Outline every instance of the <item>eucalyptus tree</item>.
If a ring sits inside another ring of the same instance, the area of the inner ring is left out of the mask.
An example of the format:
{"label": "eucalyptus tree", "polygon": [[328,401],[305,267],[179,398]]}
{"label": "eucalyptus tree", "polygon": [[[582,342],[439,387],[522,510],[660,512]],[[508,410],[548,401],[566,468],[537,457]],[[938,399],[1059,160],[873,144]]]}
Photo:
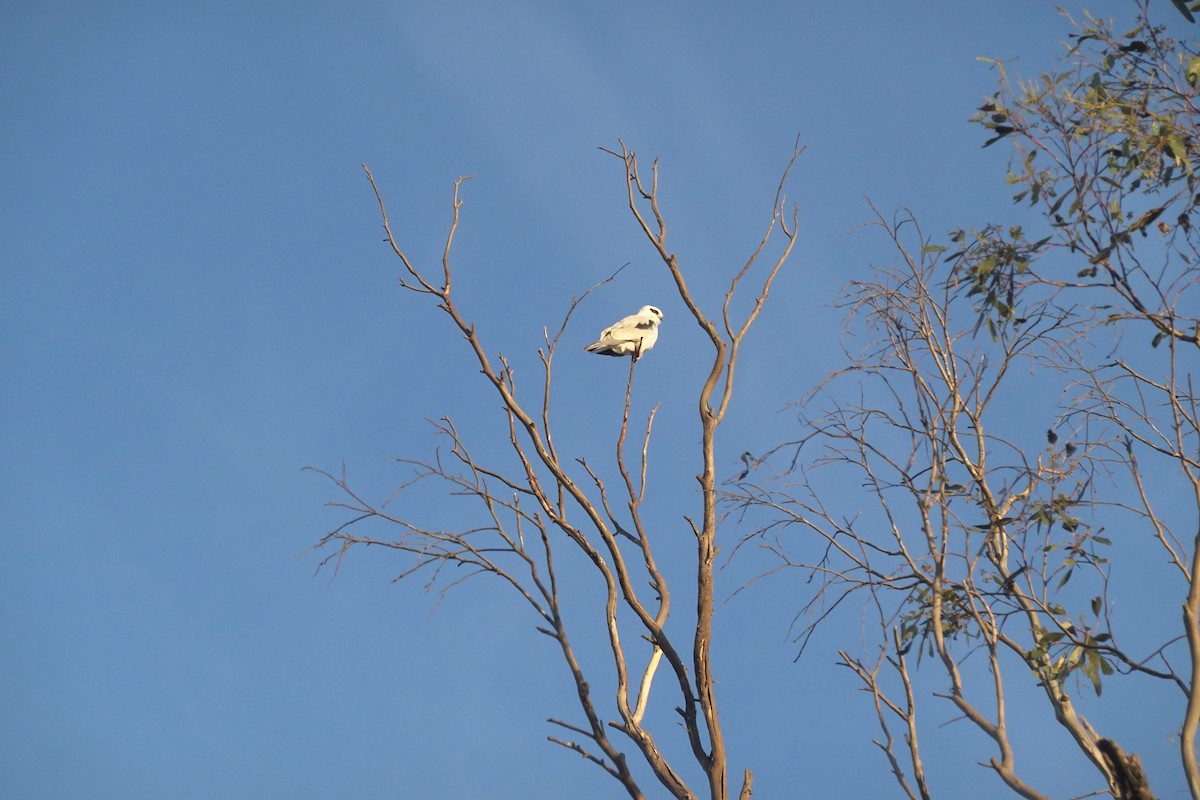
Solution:
{"label": "eucalyptus tree", "polygon": [[[848,329],[870,344],[846,349],[846,366],[801,400],[803,430],[751,465],[775,464],[780,480],[757,480],[763,470],[744,471],[731,496],[758,525],[746,537],[791,566],[818,577],[803,635],[847,605],[871,612],[872,645],[840,648],[839,657],[869,695],[880,733],[876,742],[905,797],[928,799],[963,779],[963,770],[923,743],[948,714],[984,734],[986,745],[974,758],[1021,798],[1048,797],[1037,778],[1049,764],[1076,777],[1077,796],[1151,797],[1149,786],[1186,782],[1192,797],[1200,797],[1196,744],[1200,713],[1200,413],[1193,380],[1200,361],[1200,239],[1196,174],[1200,163],[1200,58],[1191,4],[1176,0],[1174,10],[1142,0],[1124,25],[1087,15],[1075,20],[1059,68],[1024,80],[994,60],[999,87],[972,118],[985,132],[984,145],[1013,148],[1006,180],[1014,188],[1015,219],[929,237],[908,212],[876,215],[897,256],[892,264],[850,284],[844,297]],[[1153,732],[1122,727],[1102,712],[1102,691],[1116,684],[1126,692],[1167,691],[1179,701]],[[1178,769],[1148,776],[1136,752],[1172,740]],[[1025,745],[1031,726],[1057,728],[1058,749]]]}

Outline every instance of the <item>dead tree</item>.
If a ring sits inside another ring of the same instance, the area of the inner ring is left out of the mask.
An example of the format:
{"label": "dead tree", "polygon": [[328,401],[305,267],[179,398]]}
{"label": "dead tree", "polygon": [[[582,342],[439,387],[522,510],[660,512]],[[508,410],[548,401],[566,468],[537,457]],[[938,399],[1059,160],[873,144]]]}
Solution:
{"label": "dead tree", "polygon": [[[380,187],[366,170],[377,198],[388,245],[401,266],[401,285],[419,302],[434,304],[447,318],[446,336],[461,335],[481,374],[480,392],[499,398],[502,411],[495,437],[505,442],[515,468],[478,460],[450,418],[437,423],[437,432],[449,439],[449,457],[411,462],[416,473],[404,492],[424,491],[433,480],[474,501],[481,522],[468,530],[447,530],[396,515],[356,491],[344,476],[325,472],[343,494],[334,505],[346,511],[348,520],[325,536],[319,545],[335,551],[323,561],[337,565],[358,545],[379,545],[407,558],[402,578],[424,573],[447,589],[479,573],[503,583],[524,600],[535,616],[539,630],[553,640],[574,683],[580,720],[549,719],[559,732],[547,738],[597,765],[634,798],[646,797],[642,784],[647,773],[673,797],[724,800],[730,795],[725,739],[719,716],[713,664],[714,567],[719,531],[716,441],[731,400],[740,350],[795,242],[796,211],[787,207],[783,187],[800,151],[795,149],[778,185],[765,230],[743,265],[732,273],[728,290],[715,313],[688,288],[683,265],[668,244],[666,219],[660,202],[658,162],[645,177],[635,154],[622,144],[606,152],[619,160],[629,212],[673,280],[680,300],[713,349],[711,365],[697,397],[701,435],[696,457],[700,507],[681,512],[695,539],[695,584],[670,587],[656,560],[656,533],[642,519],[651,464],[647,454],[656,412],[651,411],[641,432],[631,433],[631,403],[641,362],[631,358],[619,433],[615,445],[615,482],[583,455],[558,451],[552,425],[553,366],[571,315],[591,290],[571,302],[556,333],[547,335],[538,352],[542,372],[532,396],[519,392],[514,369],[503,355],[495,355],[453,292],[453,243],[460,222],[462,178],[454,185],[453,216],[438,267],[413,261],[394,233]],[[604,626],[616,688],[613,697],[598,697],[577,654],[563,608],[555,557],[571,548],[583,554],[603,589],[603,602],[587,611]],[[685,737],[691,764],[674,763],[664,755],[660,742],[678,731]],[[654,702],[673,704],[682,726],[651,726],[646,709]],[[672,603],[682,597],[696,606],[694,624],[671,624]],[[752,282],[752,310],[736,319],[732,307],[735,296]],[[740,779],[740,798],[750,797],[753,773],[747,768]],[[698,769],[703,785],[687,778]]]}

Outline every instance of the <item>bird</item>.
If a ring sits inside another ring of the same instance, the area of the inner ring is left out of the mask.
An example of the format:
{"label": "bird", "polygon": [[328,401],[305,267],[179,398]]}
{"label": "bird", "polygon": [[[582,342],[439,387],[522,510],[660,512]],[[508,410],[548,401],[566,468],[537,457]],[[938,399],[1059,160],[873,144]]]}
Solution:
{"label": "bird", "polygon": [[635,360],[653,348],[658,336],[658,327],[663,318],[663,312],[656,307],[647,304],[636,313],[620,320],[602,331],[596,341],[584,348],[587,352],[616,357],[630,355]]}

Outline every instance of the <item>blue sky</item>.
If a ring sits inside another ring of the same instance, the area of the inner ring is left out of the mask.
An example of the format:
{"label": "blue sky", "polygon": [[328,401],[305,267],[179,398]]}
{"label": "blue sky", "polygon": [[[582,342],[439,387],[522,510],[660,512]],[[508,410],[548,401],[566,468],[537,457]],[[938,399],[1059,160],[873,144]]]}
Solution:
{"label": "blue sky", "polygon": [[[645,159],[662,158],[662,193],[674,244],[698,292],[712,299],[755,244],[795,136],[807,147],[789,192],[801,208],[801,242],[748,353],[724,456],[731,472],[741,450],[759,450],[795,430],[781,408],[838,365],[837,314],[827,307],[841,283],[892,257],[883,239],[859,228],[879,208],[911,207],[931,233],[1008,213],[1002,148],[980,150],[981,134],[965,122],[995,81],[978,56],[1013,58],[1030,74],[1048,65],[1068,29],[1051,3],[869,2],[853,3],[509,3],[14,3],[0,14],[0,354],[1,663],[0,793],[13,798],[562,797],[613,797],[616,789],[595,767],[545,742],[546,717],[572,714],[570,688],[547,641],[500,587],[476,580],[440,600],[417,583],[390,584],[402,565],[382,553],[355,553],[334,582],[307,548],[340,519],[323,505],[335,491],[303,467],[342,468],[367,495],[381,499],[406,477],[395,456],[427,457],[438,444],[425,420],[449,414],[484,442],[496,403],[471,399],[478,380],[459,339],[396,284],[399,267],[381,242],[375,200],[358,164],[369,164],[387,198],[397,234],[423,263],[441,252],[453,179],[469,174],[457,251],[459,302],[490,342],[532,378],[542,326],[557,324],[571,298],[629,261],[632,265],[579,311],[561,356],[564,417],[581,421],[562,436],[580,454],[608,454],[625,368],[577,351],[601,326],[650,302],[667,312],[659,347],[640,367],[643,412],[658,401],[663,441],[688,441],[698,336],[625,210],[620,163],[596,149],[622,139]],[[786,627],[804,599],[804,586],[780,580],[720,607],[729,641],[721,690],[736,769],[755,767],[761,796],[789,796],[800,779],[814,795],[874,796],[893,784],[871,744],[870,710],[827,647],[794,664]],[[661,461],[686,494],[691,459],[665,449]],[[1150,699],[1116,706],[1115,721],[1135,725]],[[413,499],[410,514],[436,519],[441,498]],[[974,745],[959,768],[988,788]],[[1128,18],[1131,7],[1115,0],[1087,7]]]}

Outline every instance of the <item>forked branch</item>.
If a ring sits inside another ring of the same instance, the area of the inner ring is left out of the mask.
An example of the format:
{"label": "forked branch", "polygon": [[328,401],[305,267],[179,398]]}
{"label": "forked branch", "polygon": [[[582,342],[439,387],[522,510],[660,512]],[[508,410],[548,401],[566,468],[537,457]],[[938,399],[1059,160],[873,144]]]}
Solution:
{"label": "forked branch", "polygon": [[[782,179],[767,229],[750,258],[732,279],[723,303],[721,328],[705,317],[688,289],[678,260],[666,250],[666,221],[659,203],[657,165],[651,185],[643,185],[634,156],[621,144],[631,211],[670,271],[683,301],[714,344],[715,360],[698,400],[702,413],[702,524],[696,528],[698,549],[696,600],[698,616],[690,658],[677,647],[667,629],[673,595],[654,555],[655,536],[643,512],[651,482],[650,442],[657,406],[649,414],[635,454],[627,452],[638,360],[632,357],[614,456],[620,481],[610,484],[584,459],[562,459],[553,437],[552,379],[555,354],[574,311],[589,293],[616,278],[616,273],[573,299],[553,337],[547,327],[538,355],[542,366],[540,397],[529,408],[518,393],[516,368],[506,356],[490,354],[479,331],[452,296],[454,242],[461,218],[463,177],[454,182],[450,221],[438,266],[428,270],[412,260],[399,242],[380,189],[369,169],[363,168],[377,201],[387,244],[401,264],[401,288],[433,303],[465,340],[489,389],[500,401],[508,467],[476,460],[449,418],[437,424],[437,432],[449,438],[451,459],[409,463],[417,475],[397,492],[426,491],[437,481],[453,496],[473,499],[485,523],[463,530],[444,530],[403,518],[365,500],[345,480],[324,472],[349,500],[331,504],[353,515],[321,542],[338,548],[332,559],[339,564],[352,546],[381,546],[408,554],[414,561],[398,578],[429,571],[431,586],[445,575],[447,565],[467,568],[450,585],[476,574],[492,574],[517,591],[538,614],[538,629],[555,641],[573,680],[585,725],[550,719],[573,736],[548,738],[601,768],[636,799],[645,795],[613,731],[619,731],[636,749],[646,770],[675,798],[696,798],[679,768],[669,762],[647,722],[652,697],[664,691],[674,691],[691,755],[705,774],[710,799],[729,798],[724,738],[718,720],[711,663],[713,575],[717,528],[714,451],[716,431],[728,408],[738,350],[795,243],[796,213],[785,216]],[[562,609],[556,550],[565,545],[581,552],[603,587],[601,605],[590,610],[604,629],[617,688],[610,707],[596,698],[572,643]],[[731,320],[733,296],[767,248],[775,230],[787,240],[764,271],[751,308],[738,324]],[[645,666],[634,669],[626,642],[648,642],[650,649]],[[673,679],[670,686],[654,685],[663,664]],[[749,798],[753,774],[745,772],[740,797]],[[397,536],[381,536],[372,522],[400,530]],[[799,153],[797,149],[784,172],[784,181]]]}

